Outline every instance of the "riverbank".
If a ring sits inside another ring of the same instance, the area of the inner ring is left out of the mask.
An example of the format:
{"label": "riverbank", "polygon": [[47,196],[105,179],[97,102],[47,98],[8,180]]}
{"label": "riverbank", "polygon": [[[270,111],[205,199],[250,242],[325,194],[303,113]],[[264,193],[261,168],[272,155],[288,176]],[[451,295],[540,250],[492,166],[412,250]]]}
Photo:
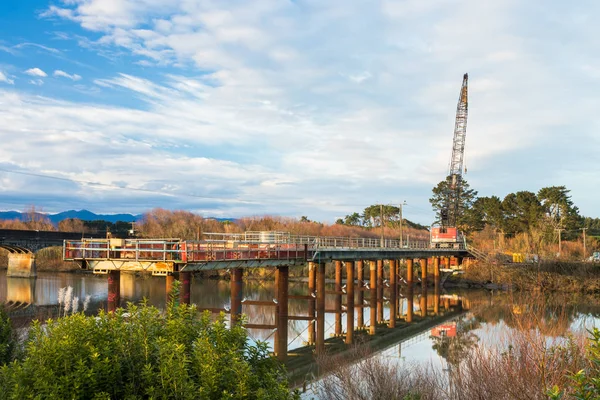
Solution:
{"label": "riverbank", "polygon": [[600,265],[591,263],[574,262],[550,261],[533,264],[513,264],[497,265],[489,263],[476,263],[465,269],[463,274],[452,275],[445,282],[446,287],[480,288],[514,290],[595,294],[600,293]]}

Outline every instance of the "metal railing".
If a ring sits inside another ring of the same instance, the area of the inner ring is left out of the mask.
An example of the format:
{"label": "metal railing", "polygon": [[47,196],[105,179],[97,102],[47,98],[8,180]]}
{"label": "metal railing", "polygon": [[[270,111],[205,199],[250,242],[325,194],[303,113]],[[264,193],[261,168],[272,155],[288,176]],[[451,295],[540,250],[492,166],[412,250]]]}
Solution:
{"label": "metal railing", "polygon": [[[64,241],[63,258],[67,260],[107,260],[116,259],[138,261],[204,262],[211,261],[234,260],[277,259],[307,259],[319,251],[336,250],[367,250],[430,249],[430,243],[426,241],[400,241],[396,239],[349,237],[332,237],[295,235],[285,232],[251,232],[238,234],[218,233],[203,233],[204,239],[197,241],[186,241],[178,239],[86,239]],[[466,244],[458,243],[458,249],[465,249]],[[456,246],[447,250],[457,250]]]}

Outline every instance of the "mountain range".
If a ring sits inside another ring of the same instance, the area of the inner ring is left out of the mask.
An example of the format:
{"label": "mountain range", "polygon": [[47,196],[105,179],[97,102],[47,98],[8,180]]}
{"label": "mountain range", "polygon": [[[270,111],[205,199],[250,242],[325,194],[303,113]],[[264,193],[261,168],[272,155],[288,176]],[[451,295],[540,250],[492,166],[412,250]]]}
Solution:
{"label": "mountain range", "polygon": [[[122,214],[96,214],[87,210],[69,210],[54,214],[36,213],[40,216],[46,217],[55,225],[64,219],[75,218],[85,221],[101,220],[113,223],[118,221],[131,222],[141,219],[142,215]],[[22,220],[27,220],[27,213],[25,213],[14,211],[0,211],[0,219],[5,220],[17,219]]]}

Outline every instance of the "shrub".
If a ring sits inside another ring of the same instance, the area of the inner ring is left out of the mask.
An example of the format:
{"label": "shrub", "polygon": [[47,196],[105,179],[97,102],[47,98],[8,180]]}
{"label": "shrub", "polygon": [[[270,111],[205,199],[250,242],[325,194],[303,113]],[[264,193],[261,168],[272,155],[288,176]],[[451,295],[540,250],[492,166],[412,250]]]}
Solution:
{"label": "shrub", "polygon": [[15,345],[14,334],[12,326],[11,321],[7,314],[0,304],[0,365],[3,365],[11,361],[13,356]]}
{"label": "shrub", "polygon": [[104,399],[255,399],[288,399],[297,396],[288,392],[285,372],[269,354],[266,344],[249,345],[245,328],[238,326],[227,329],[223,313],[212,323],[208,314],[203,314],[199,319],[194,306],[170,304],[165,314],[144,303],[138,306],[130,304],[114,313],[100,312],[98,316],[88,316],[78,313],[54,320],[48,320],[46,325],[34,322],[25,346],[23,359],[0,368],[0,391],[5,399],[52,399],[75,398]]}
{"label": "shrub", "polygon": [[588,347],[588,357],[589,365],[584,369],[570,375],[571,382],[562,391],[558,386],[554,386],[548,396],[552,399],[558,399],[565,398],[565,394],[570,395],[569,398],[580,399],[600,399],[600,330],[594,327],[591,333],[591,338]]}

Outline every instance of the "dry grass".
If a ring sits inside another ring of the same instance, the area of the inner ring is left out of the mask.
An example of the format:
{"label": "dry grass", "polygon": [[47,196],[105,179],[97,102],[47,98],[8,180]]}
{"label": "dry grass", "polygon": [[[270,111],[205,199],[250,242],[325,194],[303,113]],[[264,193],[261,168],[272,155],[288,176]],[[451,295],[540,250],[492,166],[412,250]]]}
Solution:
{"label": "dry grass", "polygon": [[592,293],[600,293],[600,267],[595,263],[551,261],[534,264],[496,265],[486,263],[476,263],[466,269],[463,279],[472,282],[488,282],[511,286],[512,288],[522,290],[539,290],[549,292]]}
{"label": "dry grass", "polygon": [[[468,338],[475,335],[467,330],[452,338],[446,338],[449,342],[445,348],[464,349],[459,352],[448,351],[443,353],[446,361],[444,371],[432,366],[398,365],[394,362],[377,356],[371,357],[367,350],[357,349],[367,359],[356,364],[344,363],[342,359],[332,358],[322,360],[321,365],[328,369],[328,374],[322,381],[318,391],[319,398],[323,400],[402,399],[441,399],[456,400],[473,399],[540,400],[548,398],[547,393],[553,386],[568,387],[569,379],[568,374],[589,366],[585,348],[588,341],[584,332],[572,332],[567,330],[571,320],[564,304],[552,305],[541,295],[525,300],[526,307],[520,306],[518,312],[507,312],[504,321],[508,328],[498,337],[493,338],[494,343],[475,342]],[[471,343],[467,347],[455,342],[467,340]]]}

